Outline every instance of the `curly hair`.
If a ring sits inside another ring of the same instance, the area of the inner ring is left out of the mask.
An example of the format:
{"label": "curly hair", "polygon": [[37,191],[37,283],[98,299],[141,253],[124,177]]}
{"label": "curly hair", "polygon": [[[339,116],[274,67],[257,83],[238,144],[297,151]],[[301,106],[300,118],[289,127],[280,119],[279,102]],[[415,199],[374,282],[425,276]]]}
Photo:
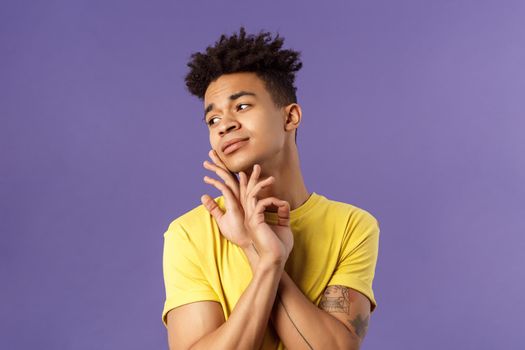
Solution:
{"label": "curly hair", "polygon": [[240,72],[254,72],[262,79],[276,106],[281,107],[297,102],[296,93],[296,87],[294,86],[295,74],[302,66],[300,59],[300,52],[282,48],[284,39],[277,34],[273,40],[270,33],[261,31],[258,35],[247,35],[244,26],[241,26],[239,34],[235,33],[228,38],[224,33],[214,45],[207,47],[204,53],[198,52],[191,54],[191,60],[187,65],[190,69],[184,80],[190,93],[203,100],[208,85],[224,74]]}

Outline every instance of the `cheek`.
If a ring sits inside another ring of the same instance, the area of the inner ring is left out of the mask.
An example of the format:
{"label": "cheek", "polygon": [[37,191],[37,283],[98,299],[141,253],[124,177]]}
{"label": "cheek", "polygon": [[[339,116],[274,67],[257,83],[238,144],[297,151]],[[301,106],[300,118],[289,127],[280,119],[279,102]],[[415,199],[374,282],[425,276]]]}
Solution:
{"label": "cheek", "polygon": [[214,136],[213,136],[210,134],[209,138],[210,148],[214,150],[218,153],[219,151],[219,140]]}
{"label": "cheek", "polygon": [[283,147],[285,138],[284,137],[283,131],[277,120],[272,121],[274,122],[269,121],[256,125],[257,129],[255,129],[253,134],[257,136],[257,144],[271,154],[279,150]]}
{"label": "cheek", "polygon": [[255,119],[252,128],[255,128],[256,132],[264,133],[265,136],[271,136],[276,137],[282,130],[281,120],[280,120],[279,116],[272,114],[268,115],[262,115]]}

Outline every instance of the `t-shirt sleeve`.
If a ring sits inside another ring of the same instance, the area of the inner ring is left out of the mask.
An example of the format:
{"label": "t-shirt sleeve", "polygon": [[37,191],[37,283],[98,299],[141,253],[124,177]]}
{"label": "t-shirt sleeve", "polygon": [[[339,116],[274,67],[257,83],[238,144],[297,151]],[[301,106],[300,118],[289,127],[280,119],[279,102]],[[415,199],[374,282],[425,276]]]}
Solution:
{"label": "t-shirt sleeve", "polygon": [[206,300],[219,301],[218,297],[209,283],[203,272],[195,245],[190,239],[187,232],[180,225],[173,222],[164,234],[163,263],[163,273],[166,295],[162,316],[163,323],[167,329],[167,313],[172,309],[181,305],[193,302]]}
{"label": "t-shirt sleeve", "polygon": [[350,219],[345,234],[340,259],[332,277],[327,285],[342,285],[349,287],[358,291],[365,295],[371,302],[371,312],[374,311],[377,305],[373,291],[372,284],[374,277],[379,245],[379,234],[380,230],[378,222],[370,213],[363,211],[357,219]]}

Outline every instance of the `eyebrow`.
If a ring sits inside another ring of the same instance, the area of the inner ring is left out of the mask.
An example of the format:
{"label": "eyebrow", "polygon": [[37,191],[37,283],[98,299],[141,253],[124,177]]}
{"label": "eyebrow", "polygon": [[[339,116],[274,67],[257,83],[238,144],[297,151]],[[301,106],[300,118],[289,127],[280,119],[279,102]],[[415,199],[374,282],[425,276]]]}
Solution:
{"label": "eyebrow", "polygon": [[[242,96],[248,95],[256,97],[255,96],[257,95],[255,93],[247,91],[240,91],[236,93],[229,96],[229,98],[232,102],[233,101],[241,97]],[[214,109],[214,104],[212,103],[206,107],[203,120],[204,119],[205,119],[207,114],[212,110]]]}

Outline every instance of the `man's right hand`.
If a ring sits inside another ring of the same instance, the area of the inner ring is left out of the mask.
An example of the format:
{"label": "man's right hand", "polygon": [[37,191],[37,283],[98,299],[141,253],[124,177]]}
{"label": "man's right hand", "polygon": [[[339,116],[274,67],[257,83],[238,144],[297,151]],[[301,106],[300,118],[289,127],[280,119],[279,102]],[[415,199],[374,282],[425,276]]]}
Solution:
{"label": "man's right hand", "polygon": [[[271,264],[276,263],[280,264],[283,268],[293,247],[294,240],[290,225],[290,207],[288,202],[279,199],[275,197],[269,197],[262,199],[258,199],[258,194],[262,188],[266,186],[269,179],[274,179],[273,176],[259,182],[258,181],[261,170],[260,165],[255,164],[249,180],[244,172],[240,171],[240,200],[244,211],[245,221],[245,225],[258,251],[258,255],[264,260],[267,260]],[[278,221],[276,225],[269,225],[265,220],[264,211],[271,206],[277,207]]]}
{"label": "man's right hand", "polygon": [[[215,219],[222,235],[231,242],[245,249],[251,246],[252,240],[245,226],[245,220],[244,211],[240,199],[240,192],[239,181],[235,175],[227,169],[226,165],[223,163],[213,149],[208,153],[214,164],[204,160],[203,166],[207,169],[215,172],[225,183],[218,180],[207,176],[203,177],[205,182],[212,185],[222,192],[225,200],[225,212],[222,211],[213,198],[206,194],[201,197],[201,202]],[[273,182],[274,178],[270,177],[260,182],[261,186],[263,187]]]}

